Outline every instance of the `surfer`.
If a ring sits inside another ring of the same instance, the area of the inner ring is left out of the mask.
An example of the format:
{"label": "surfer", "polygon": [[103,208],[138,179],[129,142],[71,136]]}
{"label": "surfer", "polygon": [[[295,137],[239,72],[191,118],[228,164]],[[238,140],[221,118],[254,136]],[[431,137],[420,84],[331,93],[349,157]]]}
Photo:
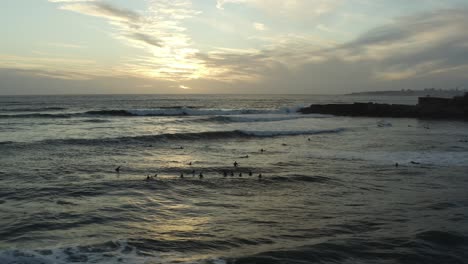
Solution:
{"label": "surfer", "polygon": [[233,167],[238,167],[238,164],[236,160],[233,164],[235,166]]}
{"label": "surfer", "polygon": [[239,177],[242,177],[242,173],[239,173]]}
{"label": "surfer", "polygon": [[223,176],[226,177],[227,177],[227,171],[225,170],[223,170]]}
{"label": "surfer", "polygon": [[258,176],[259,181],[261,178],[262,180],[262,176],[261,172]]}
{"label": "surfer", "polygon": [[395,167],[398,167],[399,165],[398,161],[396,164],[395,162]]}
{"label": "surfer", "polygon": [[252,171],[250,169],[248,175],[251,176],[252,176]]}
{"label": "surfer", "polygon": [[199,178],[202,179],[203,177],[203,175],[201,171],[199,174]]}
{"label": "surfer", "polygon": [[183,172],[181,172],[180,177],[180,178],[184,178],[184,176]]}
{"label": "surfer", "polygon": [[120,172],[120,170],[121,166],[119,166],[114,170],[118,173]]}

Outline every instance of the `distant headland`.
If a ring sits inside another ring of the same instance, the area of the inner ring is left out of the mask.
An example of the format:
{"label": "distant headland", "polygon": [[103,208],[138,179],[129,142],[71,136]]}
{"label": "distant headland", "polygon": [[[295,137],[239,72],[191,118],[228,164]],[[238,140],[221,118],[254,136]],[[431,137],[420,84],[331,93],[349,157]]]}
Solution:
{"label": "distant headland", "polygon": [[418,118],[441,119],[457,119],[468,120],[468,93],[466,93],[462,96],[456,96],[452,98],[435,97],[431,96],[419,97],[417,105],[384,104],[374,103],[333,104],[314,104],[299,110],[298,112],[305,114],[317,113],[320,114],[328,114],[342,116],[356,116],[379,117],[399,117]]}
{"label": "distant headland", "polygon": [[346,94],[344,95],[349,96],[420,96],[424,96],[441,97],[448,98],[456,96],[461,96],[468,91],[468,90],[464,89],[451,89],[447,90],[431,88],[426,89],[418,90],[407,89],[403,89],[394,91],[387,90],[389,91],[371,91],[357,92]]}

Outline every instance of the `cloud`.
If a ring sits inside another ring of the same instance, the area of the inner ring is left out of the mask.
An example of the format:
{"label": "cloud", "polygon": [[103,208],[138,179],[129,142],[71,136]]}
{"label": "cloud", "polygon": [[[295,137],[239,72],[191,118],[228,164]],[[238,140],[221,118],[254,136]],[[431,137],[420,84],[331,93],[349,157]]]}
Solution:
{"label": "cloud", "polygon": [[51,43],[46,43],[46,45],[54,47],[62,48],[75,49],[80,49],[85,48],[85,46],[80,44],[68,43],[50,42]]}
{"label": "cloud", "polygon": [[267,30],[267,28],[264,24],[256,22],[254,23],[253,24],[254,29],[258,30],[259,31],[263,31]]}
{"label": "cloud", "polygon": [[160,47],[162,46],[162,44],[160,40],[158,40],[152,36],[144,33],[135,32],[128,36],[130,39],[139,40],[149,45]]}
{"label": "cloud", "polygon": [[108,3],[102,2],[86,1],[88,2],[78,1],[66,1],[67,4],[61,5],[60,9],[72,11],[84,14],[108,19],[118,21],[137,22],[140,18],[139,14],[130,10],[119,8]]}
{"label": "cloud", "polygon": [[440,11],[400,18],[392,23],[371,30],[352,41],[339,46],[326,52],[330,56],[335,53],[344,60],[357,62],[362,61],[374,61],[377,67],[377,76],[384,79],[390,79],[409,78],[444,71],[459,66],[468,64],[468,36],[465,32],[465,28],[468,23],[468,10],[438,10]]}
{"label": "cloud", "polygon": [[96,0],[48,0],[49,2],[56,3],[66,3],[81,2],[92,2]]}
{"label": "cloud", "polygon": [[[321,65],[329,65],[331,61],[338,69],[343,65],[354,65],[359,68],[364,65],[368,76],[360,76],[371,82],[380,82],[420,78],[434,74],[439,75],[458,70],[468,66],[468,36],[464,30],[468,22],[468,10],[440,10],[435,12],[398,18],[389,24],[377,27],[362,34],[355,39],[346,43],[340,44],[318,40],[312,36],[297,36],[293,35],[277,36],[272,39],[269,45],[262,49],[239,50],[221,49],[206,53],[197,55],[210,70],[211,74],[210,78],[228,81],[265,81],[276,76],[287,76],[300,72],[306,67],[318,71]],[[351,69],[346,66],[347,71]]]}
{"label": "cloud", "polygon": [[331,47],[332,43],[329,43],[319,38],[308,36],[290,34],[271,38],[265,38],[266,41],[271,41],[267,46],[262,49],[234,49],[220,48],[207,53],[196,54],[198,59],[202,60],[210,73],[206,78],[231,82],[245,81],[252,82],[260,82],[272,77],[284,74],[288,75],[292,71],[296,70],[307,63],[318,63],[327,60],[327,57],[319,52],[325,47]]}
{"label": "cloud", "polygon": [[[135,55],[123,58],[119,64],[111,68],[100,65],[95,60],[79,60],[68,58],[26,57],[0,56],[1,68],[24,70],[38,75],[64,79],[91,79],[100,76],[130,76],[144,79],[169,81],[175,90],[192,87],[199,92],[202,85],[221,87],[235,86],[275,89],[290,87],[306,92],[310,89],[372,89],[379,87],[397,87],[394,83],[421,86],[443,80],[447,82],[464,80],[468,66],[468,37],[465,28],[468,23],[468,9],[448,9],[397,18],[390,22],[370,30],[345,43],[338,43],[310,34],[275,34],[271,28],[267,34],[258,34],[252,38],[260,40],[255,48],[238,49],[218,47],[199,51],[183,24],[185,19],[198,15],[188,0],[167,0],[149,1],[147,10],[139,13],[116,6],[92,1],[53,0],[61,9],[101,18],[112,26],[109,35],[135,49]],[[292,4],[284,8],[295,12],[297,5],[307,5],[326,1],[301,1],[224,0],[218,2],[220,8],[227,8],[229,3],[244,4],[263,9],[283,7],[287,3]],[[312,27],[327,32],[333,29],[318,23]],[[267,28],[256,21],[253,25],[247,22],[246,27]]]}
{"label": "cloud", "polygon": [[108,76],[113,75],[107,70],[101,69],[96,61],[87,59],[71,58],[60,58],[44,56],[38,57],[17,56],[0,54],[0,68],[5,69],[9,69],[20,70],[25,72],[34,73],[37,75],[46,76],[51,78],[73,80],[73,79],[78,80],[92,79],[98,76]]}
{"label": "cloud", "polygon": [[187,0],[147,0],[147,11],[139,13],[107,3],[94,1],[83,2],[79,1],[60,1],[60,9],[76,12],[81,14],[103,18],[114,27],[115,32],[109,32],[114,38],[123,42],[130,46],[140,50],[140,54],[137,54],[131,58],[125,58],[120,65],[120,72],[124,72],[130,75],[167,79],[176,81],[180,79],[195,78],[202,75],[203,67],[202,63],[193,56],[198,50],[192,48],[191,38],[186,34],[186,29],[181,25],[181,21],[199,13],[191,8],[191,2]]}
{"label": "cloud", "polygon": [[8,69],[0,68],[0,94],[8,94],[12,95],[25,94],[93,94],[113,93],[111,94],[121,93],[125,94],[132,93],[136,94],[153,93],[183,93],[186,91],[179,89],[174,89],[172,86],[174,83],[162,80],[155,80],[125,76],[118,77],[112,76],[97,76],[91,79],[78,79],[56,78],[53,76],[48,76],[49,72],[44,73],[40,70],[30,70]]}
{"label": "cloud", "polygon": [[225,6],[229,4],[241,4],[256,8],[274,16],[281,16],[296,19],[309,19],[327,14],[334,10],[337,6],[343,2],[343,0],[309,0],[305,1],[291,0],[217,0],[216,7],[221,10],[225,9]]}

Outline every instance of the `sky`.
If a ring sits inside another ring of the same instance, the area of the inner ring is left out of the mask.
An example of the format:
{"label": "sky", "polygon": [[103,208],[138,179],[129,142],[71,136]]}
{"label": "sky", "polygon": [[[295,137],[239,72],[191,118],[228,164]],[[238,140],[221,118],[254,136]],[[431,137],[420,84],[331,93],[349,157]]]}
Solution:
{"label": "sky", "polygon": [[468,88],[468,0],[462,0],[238,0],[13,0],[0,3],[0,89],[0,95],[31,94],[87,94],[196,93],[337,94],[366,91],[436,88],[441,89]]}

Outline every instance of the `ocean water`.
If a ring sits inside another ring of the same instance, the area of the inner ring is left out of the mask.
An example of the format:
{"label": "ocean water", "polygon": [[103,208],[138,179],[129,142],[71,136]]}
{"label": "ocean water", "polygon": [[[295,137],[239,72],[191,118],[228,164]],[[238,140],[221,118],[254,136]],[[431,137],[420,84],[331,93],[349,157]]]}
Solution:
{"label": "ocean water", "polygon": [[297,108],[313,103],[331,103],[361,101],[414,104],[416,97],[386,97],[374,98],[342,96],[282,95],[103,95],[97,96],[0,96],[0,264],[37,263],[342,263],[468,263],[468,122],[407,119],[342,117],[324,115],[304,115],[296,113]]}

